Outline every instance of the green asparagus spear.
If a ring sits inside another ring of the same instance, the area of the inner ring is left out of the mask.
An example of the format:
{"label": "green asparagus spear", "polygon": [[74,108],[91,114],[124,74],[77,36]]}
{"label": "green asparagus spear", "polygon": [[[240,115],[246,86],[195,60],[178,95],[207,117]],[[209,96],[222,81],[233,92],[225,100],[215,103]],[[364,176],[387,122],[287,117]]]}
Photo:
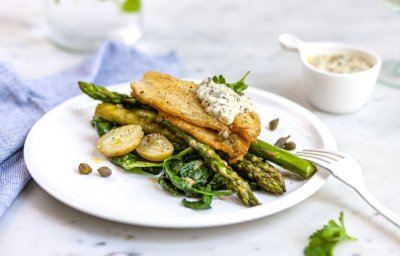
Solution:
{"label": "green asparagus spear", "polygon": [[310,162],[294,155],[289,152],[279,148],[271,145],[261,140],[256,141],[251,143],[249,150],[252,153],[262,158],[270,161],[280,166],[301,176],[305,178],[311,177],[317,170],[315,166]]}
{"label": "green asparagus spear", "polygon": [[277,194],[281,194],[286,191],[285,186],[284,180],[282,174],[275,168],[271,165],[263,161],[258,157],[252,154],[247,154],[244,159],[233,164],[232,166],[245,173],[247,177],[253,180],[262,188],[267,191]]}
{"label": "green asparagus spear", "polygon": [[110,91],[104,87],[85,82],[79,81],[78,80],[78,84],[82,92],[83,92],[92,98],[98,100],[105,102],[117,104],[136,105],[141,105],[136,99],[131,97],[128,95]]}

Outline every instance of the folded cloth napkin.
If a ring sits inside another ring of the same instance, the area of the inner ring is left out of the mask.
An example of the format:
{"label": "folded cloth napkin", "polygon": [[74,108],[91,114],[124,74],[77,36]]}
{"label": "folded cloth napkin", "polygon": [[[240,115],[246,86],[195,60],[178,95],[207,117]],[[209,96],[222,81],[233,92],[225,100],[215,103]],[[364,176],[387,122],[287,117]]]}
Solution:
{"label": "folded cloth napkin", "polygon": [[87,81],[102,85],[107,85],[140,79],[145,71],[155,70],[177,76],[181,75],[179,62],[175,54],[171,53],[164,56],[152,57],[138,51],[124,44],[110,42],[104,44],[97,52],[78,65],[72,68],[55,75],[41,79],[31,80],[22,80],[9,64],[0,62],[0,116],[2,121],[0,128],[0,219],[10,206],[30,178],[29,174],[25,165],[22,148],[28,132],[35,122],[45,113],[53,107],[71,97],[80,93],[77,83],[78,80]]}

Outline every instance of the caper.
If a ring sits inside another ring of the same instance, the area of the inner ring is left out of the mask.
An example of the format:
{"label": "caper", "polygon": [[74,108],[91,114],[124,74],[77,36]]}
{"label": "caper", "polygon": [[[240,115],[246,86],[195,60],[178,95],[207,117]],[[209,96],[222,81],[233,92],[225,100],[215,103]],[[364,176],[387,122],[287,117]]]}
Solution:
{"label": "caper", "polygon": [[88,164],[84,163],[80,163],[79,166],[79,173],[85,175],[87,175],[91,173],[92,171],[92,169]]}
{"label": "caper", "polygon": [[290,135],[286,136],[288,137],[282,137],[277,140],[274,145],[277,147],[284,149],[285,149],[285,145],[290,137]]}
{"label": "caper", "polygon": [[111,175],[112,173],[111,169],[105,166],[98,168],[97,170],[101,177],[107,177]]}
{"label": "caper", "polygon": [[270,121],[269,124],[269,129],[272,131],[274,131],[277,127],[279,123],[279,118],[277,118],[275,119]]}
{"label": "caper", "polygon": [[285,149],[289,151],[291,151],[295,149],[296,148],[296,144],[292,141],[285,143],[284,148]]}

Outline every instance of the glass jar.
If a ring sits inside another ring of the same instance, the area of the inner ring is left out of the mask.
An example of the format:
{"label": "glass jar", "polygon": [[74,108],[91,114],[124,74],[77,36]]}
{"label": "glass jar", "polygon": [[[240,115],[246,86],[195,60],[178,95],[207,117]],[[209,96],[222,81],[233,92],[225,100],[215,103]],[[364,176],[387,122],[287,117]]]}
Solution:
{"label": "glass jar", "polygon": [[[390,59],[384,60],[382,65],[381,72],[379,77],[379,81],[386,85],[392,86],[400,88],[400,48],[396,48],[393,53],[394,59]],[[400,0],[385,0],[385,3],[387,6],[398,14],[400,14]]]}
{"label": "glass jar", "polygon": [[132,44],[136,42],[141,36],[141,0],[46,0],[45,10],[49,37],[55,44],[68,49],[76,51],[89,51],[94,49],[100,45],[103,41],[108,40],[120,41],[125,43]]}

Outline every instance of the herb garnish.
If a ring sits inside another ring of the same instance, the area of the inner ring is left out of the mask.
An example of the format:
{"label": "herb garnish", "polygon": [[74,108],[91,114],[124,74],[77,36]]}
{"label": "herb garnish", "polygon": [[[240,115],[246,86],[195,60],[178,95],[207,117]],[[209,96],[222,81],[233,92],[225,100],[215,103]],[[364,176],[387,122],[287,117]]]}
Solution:
{"label": "herb garnish", "polygon": [[141,9],[141,1],[139,0],[126,0],[122,3],[121,8],[122,12],[128,13],[132,13],[137,12]]}
{"label": "herb garnish", "polygon": [[227,83],[225,79],[222,75],[212,77],[212,81],[218,84],[222,84],[228,86],[226,87],[232,88],[235,92],[239,94],[240,93],[246,89],[248,88],[248,86],[244,81],[250,72],[249,70],[241,79],[236,82],[232,83]]}
{"label": "herb garnish", "polygon": [[[119,5],[120,5],[120,10],[124,13],[133,13],[138,12],[141,8],[141,0],[123,0],[121,3],[118,1],[115,2]],[[55,5],[56,4],[60,4],[60,1],[62,0],[54,0]],[[105,1],[103,0],[98,0],[101,1]]]}
{"label": "herb garnish", "polygon": [[337,243],[342,241],[349,240],[358,240],[350,236],[346,232],[343,216],[343,212],[341,212],[339,217],[340,225],[335,222],[334,220],[330,220],[328,224],[321,229],[317,231],[309,237],[309,245],[305,248],[304,253],[307,256],[333,256],[333,250]]}

